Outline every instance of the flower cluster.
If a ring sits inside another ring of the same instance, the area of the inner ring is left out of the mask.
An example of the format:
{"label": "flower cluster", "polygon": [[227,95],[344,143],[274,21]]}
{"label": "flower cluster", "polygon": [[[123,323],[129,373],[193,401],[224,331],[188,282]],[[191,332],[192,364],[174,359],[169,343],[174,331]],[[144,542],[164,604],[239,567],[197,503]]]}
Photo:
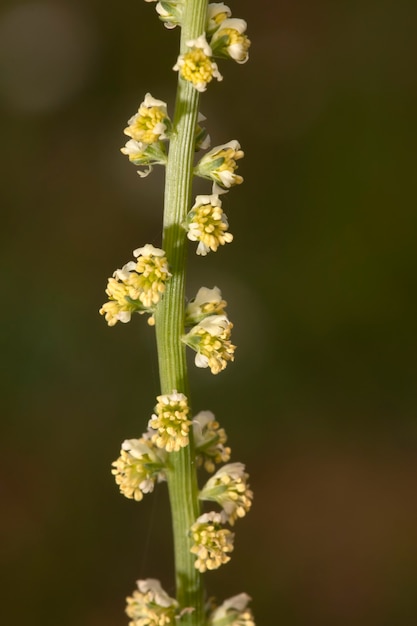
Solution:
{"label": "flower cluster", "polygon": [[186,326],[197,324],[206,317],[212,315],[224,315],[227,303],[222,297],[220,289],[217,287],[210,289],[202,286],[197,293],[197,295],[187,303],[185,312],[186,316],[185,322]]}
{"label": "flower cluster", "polygon": [[208,480],[206,484],[200,492],[200,500],[214,501],[221,505],[226,516],[229,524],[233,525],[237,518],[243,518],[251,507],[253,495],[247,483],[248,475],[245,471],[245,466],[241,463],[231,463],[223,466]]}
{"label": "flower cluster", "polygon": [[[248,52],[250,45],[250,41],[245,33],[248,24],[242,19],[229,18],[222,20],[219,26],[214,32],[211,38],[210,43],[214,56],[218,56],[232,59],[238,63],[243,64],[248,60],[249,56]],[[211,18],[212,23],[215,19]],[[224,14],[220,12],[220,15]]]}
{"label": "flower cluster", "polygon": [[196,352],[195,361],[196,366],[202,368],[209,367],[212,373],[216,374],[225,369],[229,361],[233,361],[235,348],[230,339],[233,326],[224,313],[226,302],[221,299],[221,294],[218,288],[211,289],[201,288],[196,297],[188,306],[186,312],[186,325],[192,325],[190,330],[182,336],[182,341]]}
{"label": "flower cluster", "polygon": [[200,368],[210,368],[212,374],[217,374],[226,368],[228,362],[234,360],[234,352],[236,347],[231,342],[230,338],[233,325],[225,315],[212,315],[205,318],[198,324],[192,327],[190,331],[182,337],[182,341],[187,345],[196,351],[195,362],[196,366]]}
{"label": "flower cluster", "polygon": [[236,161],[243,158],[244,154],[237,139],[215,147],[204,155],[195,168],[195,174],[199,176],[213,181],[216,185],[220,186],[219,193],[224,193],[223,190],[242,183],[243,177],[235,173],[238,167]]}
{"label": "flower cluster", "polygon": [[246,35],[247,23],[242,19],[231,18],[232,13],[229,7],[222,3],[210,3],[208,7],[206,29],[208,40],[212,49],[214,56],[218,56],[232,59],[239,63],[245,63],[249,57],[248,52],[250,45],[250,41]]}
{"label": "flower cluster", "polygon": [[221,514],[212,512],[201,515],[191,527],[191,535],[194,542],[190,552],[197,556],[195,563],[195,567],[202,573],[208,570],[213,570],[230,561],[229,553],[233,551],[233,546],[234,534],[229,530],[222,527],[223,518]]}
{"label": "flower cluster", "polygon": [[128,120],[128,125],[124,132],[130,139],[120,151],[127,156],[132,163],[145,169],[138,170],[138,174],[142,177],[147,176],[152,169],[153,164],[166,164],[166,150],[163,141],[168,139],[171,128],[171,123],[167,113],[167,106],[165,102],[153,98],[151,94],[147,93],[144,100],[139,107],[138,112]]}
{"label": "flower cluster", "polygon": [[159,448],[165,449],[168,452],[178,451],[189,444],[189,430],[192,423],[188,418],[189,410],[187,399],[185,395],[174,390],[171,394],[157,396],[158,403],[155,409],[156,413],[151,416],[148,427],[152,430],[157,432],[151,436],[152,442]]}
{"label": "flower cluster", "polygon": [[[208,5],[207,20],[205,30],[197,39],[186,41],[186,45],[191,49],[179,56],[173,69],[179,71],[182,78],[192,84],[194,88],[201,92],[206,90],[208,84],[215,78],[222,80],[217,64],[213,61],[213,57],[230,58],[241,64],[246,62],[249,57],[248,52],[250,45],[250,41],[245,33],[247,28],[246,22],[242,19],[232,18],[230,8],[223,3],[213,3]],[[181,23],[183,2],[161,2],[156,6],[160,17],[168,28],[172,28]]]}
{"label": "flower cluster", "polygon": [[209,617],[208,626],[255,626],[255,624],[251,610],[246,607],[251,599],[247,594],[241,593],[225,601],[218,607],[213,610]]}
{"label": "flower cluster", "polygon": [[156,481],[160,482],[165,479],[164,469],[166,464],[166,453],[158,449],[150,439],[150,435],[146,433],[139,439],[135,439],[125,440],[122,444],[119,458],[112,463],[113,468],[112,473],[115,477],[116,484],[118,485],[121,493],[128,498],[138,501],[142,500],[144,494],[152,492]]}
{"label": "flower cluster", "polygon": [[121,268],[116,270],[108,281],[106,292],[109,297],[109,301],[103,305],[99,311],[105,318],[109,326],[113,326],[119,321],[125,323],[130,321],[132,312],[152,312],[165,290],[166,281],[171,275],[168,270],[168,266],[164,251],[147,243],[144,247],[134,250],[133,254],[138,261],[130,261]]}
{"label": "flower cluster", "polygon": [[203,466],[210,473],[214,472],[215,468],[215,464],[225,463],[230,459],[231,449],[224,445],[227,440],[227,436],[224,430],[215,419],[214,414],[210,411],[200,411],[193,419],[193,429],[195,448],[197,455],[197,466]]}
{"label": "flower cluster", "polygon": [[213,55],[212,50],[206,39],[206,35],[204,33],[195,39],[187,41],[186,43],[190,50],[179,56],[176,63],[173,68],[175,71],[179,71],[180,75],[185,81],[190,82],[197,91],[202,92],[206,90],[208,84],[215,78],[220,82],[223,78],[218,69],[217,65],[212,58]]}
{"label": "flower cluster", "polygon": [[210,250],[217,251],[218,247],[233,240],[233,235],[227,231],[228,227],[228,223],[227,218],[221,207],[222,203],[218,195],[198,195],[196,199],[195,203],[188,215],[186,226],[188,231],[186,236],[192,241],[199,241],[196,254],[205,256]]}
{"label": "flower cluster", "polygon": [[155,579],[137,580],[137,585],[138,589],[133,591],[133,595],[126,598],[126,614],[131,620],[128,626],[174,626],[177,622],[176,616],[178,607],[177,601],[169,596],[162,588],[159,581]]}

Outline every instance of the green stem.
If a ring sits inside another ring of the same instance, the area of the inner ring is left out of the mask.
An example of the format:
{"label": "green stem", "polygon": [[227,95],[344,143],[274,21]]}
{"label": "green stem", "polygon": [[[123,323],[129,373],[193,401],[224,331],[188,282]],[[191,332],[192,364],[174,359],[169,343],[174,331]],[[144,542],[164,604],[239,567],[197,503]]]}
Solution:
{"label": "green stem", "polygon": [[[185,346],[180,340],[184,332],[185,284],[186,266],[186,234],[182,226],[191,205],[195,136],[199,99],[199,93],[187,82],[179,78],[172,135],[170,142],[166,173],[164,217],[162,246],[166,253],[172,274],[161,302],[157,308],[155,319],[161,390],[162,394],[169,394],[175,389],[189,396]],[[204,622],[203,589],[201,574],[194,568],[195,556],[190,553],[191,545],[190,528],[200,513],[197,480],[194,458],[194,446],[191,433],[190,445],[180,451],[170,455],[171,470],[167,476],[172,516],[174,543],[177,597],[181,608],[194,607],[194,613],[184,615],[181,623],[196,626],[202,626]],[[181,37],[180,51],[184,52],[188,40],[195,39],[204,32],[208,0],[185,0]]]}

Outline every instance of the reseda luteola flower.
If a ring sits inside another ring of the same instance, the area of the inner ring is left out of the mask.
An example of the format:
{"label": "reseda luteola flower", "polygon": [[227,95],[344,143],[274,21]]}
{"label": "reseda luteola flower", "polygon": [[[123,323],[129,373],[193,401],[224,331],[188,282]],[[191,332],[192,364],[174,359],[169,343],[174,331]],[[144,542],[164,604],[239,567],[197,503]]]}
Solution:
{"label": "reseda luteola flower", "polygon": [[[170,120],[166,103],[147,93],[124,130],[128,139],[121,151],[136,166],[141,177],[147,176],[155,164],[168,166],[162,250],[149,243],[133,252],[135,259],[116,270],[108,280],[106,292],[109,300],[99,309],[109,326],[130,321],[133,313],[149,314],[148,323],[155,326],[160,367],[161,393],[142,437],[123,440],[119,456],[112,464],[112,473],[122,495],[138,502],[161,481],[167,481],[172,509],[175,515],[174,534],[175,561],[181,562],[181,571],[176,572],[178,601],[168,595],[156,579],[139,580],[135,591],[127,599],[126,612],[130,620],[129,626],[203,626],[256,626],[251,612],[247,607],[250,597],[243,592],[219,604],[204,608],[200,574],[230,562],[235,534],[226,525],[232,526],[250,510],[253,498],[244,464],[232,461],[226,433],[210,410],[203,410],[192,416],[189,398],[183,344],[195,350],[195,365],[217,375],[234,359],[235,347],[231,340],[232,324],[226,314],[227,303],[218,287],[201,287],[191,300],[185,302],[185,238],[197,243],[196,254],[202,257],[233,241],[220,196],[244,181],[238,171],[238,161],[244,157],[239,141],[233,140],[210,149],[210,136],[201,123],[206,119],[198,110],[199,92],[204,93],[213,81],[223,79],[215,59],[230,59],[242,65],[248,60],[249,41],[244,20],[232,17],[231,9],[222,2],[208,4],[203,0],[144,0],[154,4],[159,18],[168,29],[186,25],[181,37],[181,52],[173,69],[179,74],[176,110]],[[192,206],[187,205],[192,193],[189,183],[194,175],[210,181],[211,193],[197,195]],[[203,469],[211,475],[199,492],[196,468]],[[201,514],[201,502],[213,502],[220,510]],[[188,154],[187,168],[181,169],[179,163]],[[198,160],[193,157],[199,149],[207,151]],[[183,597],[191,598],[191,606],[181,601]],[[183,122],[192,119],[194,126]],[[188,193],[177,194],[179,188]]]}
{"label": "reseda luteola flower", "polygon": [[148,428],[158,432],[152,435],[152,440],[158,448],[164,448],[167,452],[178,451],[189,444],[189,432],[192,422],[188,419],[189,409],[187,399],[185,395],[174,390],[171,394],[161,395],[157,397],[158,402],[155,411],[148,424]]}
{"label": "reseda luteola flower", "polygon": [[219,185],[224,189],[228,189],[243,182],[243,177],[235,173],[238,167],[236,161],[243,158],[244,154],[238,141],[233,140],[225,144],[215,147],[203,156],[195,168],[195,174],[203,178],[210,179]]}
{"label": "reseda luteola flower", "polygon": [[138,112],[128,120],[128,126],[124,130],[125,135],[131,138],[120,151],[129,157],[130,162],[145,169],[138,170],[138,174],[142,177],[146,177],[151,172],[153,164],[165,164],[167,159],[165,146],[163,140],[168,140],[171,129],[171,122],[167,113],[167,106],[165,102],[153,98],[151,94],[147,93],[144,100],[139,107]]}
{"label": "reseda luteola flower", "polygon": [[130,439],[123,442],[119,457],[116,461],[112,463],[113,468],[112,473],[115,477],[116,484],[118,485],[122,494],[128,498],[138,501],[142,500],[144,494],[148,493],[153,491],[155,483],[167,479],[164,472],[166,461],[166,453],[158,449],[152,441],[149,433],[145,433],[140,439]]}
{"label": "reseda luteola flower", "polygon": [[126,598],[126,614],[131,620],[128,626],[174,626],[177,622],[177,613],[178,605],[177,601],[166,593],[161,586],[159,581],[155,579],[137,580],[137,585],[138,589],[133,591],[133,595]]}
{"label": "reseda luteola flower", "polygon": [[226,516],[229,524],[233,525],[237,518],[243,518],[251,507],[253,495],[247,483],[248,475],[245,471],[245,466],[241,463],[231,463],[221,467],[208,481],[200,492],[200,500],[214,501],[221,505]]}
{"label": "reseda luteola flower", "polygon": [[251,599],[247,594],[241,593],[225,601],[217,608],[213,611],[209,617],[208,626],[236,626],[255,626],[255,624],[251,610],[246,607]]}
{"label": "reseda luteola flower", "polygon": [[196,351],[195,362],[196,366],[200,368],[205,368],[209,367],[213,374],[217,374],[226,368],[228,362],[234,360],[234,352],[236,348],[231,342],[230,338],[233,325],[225,315],[212,315],[205,318],[199,323],[192,327],[190,331],[182,337],[182,341],[187,345]]}
{"label": "reseda luteola flower", "polygon": [[99,311],[105,318],[109,326],[113,326],[119,321],[126,323],[130,321],[132,312],[144,313],[152,312],[164,293],[166,281],[171,276],[164,251],[149,244],[133,251],[133,255],[137,258],[136,262],[130,261],[120,269],[115,270],[113,277],[109,278],[106,292],[109,297],[109,302],[105,303]]}
{"label": "reseda luteola flower", "polygon": [[217,65],[212,59],[212,51],[207,41],[205,32],[196,39],[187,41],[186,43],[190,50],[184,54],[179,56],[176,63],[173,68],[175,71],[179,71],[181,77],[192,84],[197,91],[204,92],[211,81],[215,78],[219,81],[224,80],[218,69]]}
{"label": "reseda luteola flower", "polygon": [[212,373],[216,374],[225,369],[229,361],[233,361],[236,347],[231,342],[231,332],[233,325],[228,319],[224,311],[226,303],[222,298],[220,290],[216,287],[212,290],[204,287],[199,290],[196,297],[186,306],[186,326],[191,326],[190,330],[182,336],[182,341],[196,352],[195,361],[196,367],[205,368],[209,367]]}
{"label": "reseda luteola flower", "polygon": [[199,467],[203,465],[208,473],[214,472],[216,464],[225,463],[230,459],[231,451],[230,447],[224,445],[227,441],[227,436],[225,431],[215,419],[214,414],[210,411],[200,411],[193,419],[193,429],[195,448],[197,455],[196,461]]}
{"label": "reseda luteola flower", "polygon": [[234,533],[223,527],[223,516],[219,513],[212,512],[201,515],[191,527],[191,532],[193,540],[193,545],[191,549],[191,553],[196,555],[195,567],[202,573],[208,570],[213,570],[230,561],[230,554],[233,550]]}
{"label": "reseda luteola flower", "polygon": [[247,26],[246,22],[241,19],[235,19],[233,18],[222,21],[219,27],[214,33],[211,39],[210,43],[214,55],[225,57],[229,57],[241,64],[246,62],[249,57],[248,52],[250,45],[250,41],[245,34]]}
{"label": "reseda luteola flower", "polygon": [[199,241],[196,252],[199,255],[205,256],[211,250],[215,252],[219,246],[229,243],[233,240],[233,235],[227,231],[228,227],[228,223],[227,218],[221,207],[222,203],[218,195],[214,194],[210,196],[200,195],[196,197],[195,203],[187,217],[187,237],[192,241]]}
{"label": "reseda luteola flower", "polygon": [[227,302],[223,300],[221,292],[219,288],[215,287],[211,289],[206,287],[201,287],[197,293],[197,295],[187,303],[185,313],[186,317],[185,324],[187,326],[193,325],[198,323],[206,317],[213,315],[224,315]]}

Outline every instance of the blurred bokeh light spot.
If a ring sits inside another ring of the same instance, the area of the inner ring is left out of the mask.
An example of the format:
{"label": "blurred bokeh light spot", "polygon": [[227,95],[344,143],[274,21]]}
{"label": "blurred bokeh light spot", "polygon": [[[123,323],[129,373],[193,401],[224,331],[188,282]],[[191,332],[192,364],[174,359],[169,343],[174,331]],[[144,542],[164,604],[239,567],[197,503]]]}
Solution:
{"label": "blurred bokeh light spot", "polygon": [[23,113],[42,113],[60,108],[79,92],[94,68],[97,49],[97,41],[94,28],[79,8],[59,3],[35,2],[12,7],[0,14],[0,98],[8,108]]}

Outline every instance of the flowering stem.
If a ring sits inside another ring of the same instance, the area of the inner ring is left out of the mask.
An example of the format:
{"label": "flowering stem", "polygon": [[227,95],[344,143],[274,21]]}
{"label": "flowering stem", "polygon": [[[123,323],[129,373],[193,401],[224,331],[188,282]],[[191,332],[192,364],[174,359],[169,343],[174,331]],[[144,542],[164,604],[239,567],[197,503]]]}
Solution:
{"label": "flowering stem", "polygon": [[[185,284],[186,266],[186,234],[182,225],[190,208],[192,185],[195,138],[199,99],[199,92],[188,82],[179,77],[174,120],[166,171],[165,199],[162,246],[168,259],[172,276],[167,283],[164,297],[157,308],[155,317],[161,393],[169,394],[176,390],[189,396],[185,348],[180,338],[184,333]],[[203,591],[201,575],[195,567],[195,557],[191,552],[190,528],[200,513],[196,472],[194,461],[194,447],[190,431],[190,445],[170,454],[170,470],[167,476],[173,523],[177,599],[181,608],[194,607],[193,613],[183,616],[182,623],[198,626],[204,624],[203,601]],[[183,13],[180,51],[184,51],[188,40],[197,38],[204,30],[207,11],[207,0],[186,0]]]}

